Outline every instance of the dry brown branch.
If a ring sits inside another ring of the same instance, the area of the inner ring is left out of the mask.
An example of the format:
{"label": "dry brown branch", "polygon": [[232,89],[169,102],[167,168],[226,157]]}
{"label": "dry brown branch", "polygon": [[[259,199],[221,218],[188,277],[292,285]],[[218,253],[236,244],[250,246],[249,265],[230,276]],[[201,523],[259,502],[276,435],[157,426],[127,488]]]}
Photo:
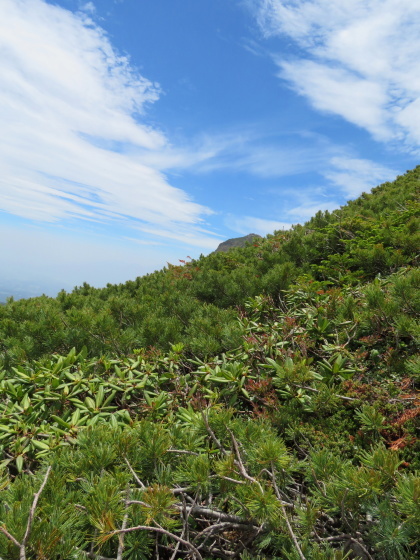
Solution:
{"label": "dry brown branch", "polygon": [[401,426],[407,422],[407,421],[411,420],[420,414],[420,407],[418,407],[404,412],[393,424],[395,426]]}

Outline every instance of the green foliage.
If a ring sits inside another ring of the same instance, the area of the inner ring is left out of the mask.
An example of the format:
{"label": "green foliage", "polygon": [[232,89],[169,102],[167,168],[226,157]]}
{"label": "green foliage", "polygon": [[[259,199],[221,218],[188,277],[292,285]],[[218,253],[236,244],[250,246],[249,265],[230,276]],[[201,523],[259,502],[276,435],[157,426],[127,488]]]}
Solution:
{"label": "green foliage", "polygon": [[[420,242],[418,223],[418,184],[420,167],[393,182],[387,183],[332,213],[320,213],[305,225],[259,239],[247,247],[210,255],[194,261],[181,261],[180,265],[169,265],[166,269],[123,284],[97,289],[85,284],[69,293],[62,291],[55,299],[44,296],[28,300],[10,301],[0,308],[0,363],[7,367],[32,359],[37,359],[52,352],[66,353],[73,347],[87,347],[91,357],[107,353],[127,354],[137,348],[153,346],[168,351],[171,344],[184,343],[186,350],[202,357],[222,352],[240,344],[234,306],[243,306],[248,298],[264,294],[276,299],[300,276],[310,274],[307,280],[322,281],[322,288],[349,285],[372,279],[377,275],[387,276],[400,268],[416,264]],[[328,318],[321,315],[312,319],[311,329],[320,336],[330,336]],[[406,308],[416,288],[414,284],[407,291],[404,282],[395,287]],[[400,323],[400,329],[413,336],[414,323]]]}
{"label": "green foliage", "polygon": [[253,245],[179,264],[122,285],[96,289],[86,284],[68,293],[7,303],[0,311],[0,557],[55,560],[101,558],[136,560],[190,558],[288,559],[293,560],[395,559],[414,560],[420,556],[420,496],[418,423],[420,279],[418,267],[418,188],[420,172],[420,167],[333,212],[320,212],[306,224],[255,241]]}

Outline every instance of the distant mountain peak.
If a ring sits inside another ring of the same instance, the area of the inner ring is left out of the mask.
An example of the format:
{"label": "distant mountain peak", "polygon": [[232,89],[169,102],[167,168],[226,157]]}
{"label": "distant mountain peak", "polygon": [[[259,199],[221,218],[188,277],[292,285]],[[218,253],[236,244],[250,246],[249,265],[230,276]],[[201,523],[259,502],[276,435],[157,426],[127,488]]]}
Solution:
{"label": "distant mountain peak", "polygon": [[215,253],[220,252],[227,252],[231,249],[239,247],[245,247],[248,243],[252,243],[255,238],[261,239],[261,235],[251,233],[246,236],[235,238],[230,239],[219,244],[218,248],[214,251]]}

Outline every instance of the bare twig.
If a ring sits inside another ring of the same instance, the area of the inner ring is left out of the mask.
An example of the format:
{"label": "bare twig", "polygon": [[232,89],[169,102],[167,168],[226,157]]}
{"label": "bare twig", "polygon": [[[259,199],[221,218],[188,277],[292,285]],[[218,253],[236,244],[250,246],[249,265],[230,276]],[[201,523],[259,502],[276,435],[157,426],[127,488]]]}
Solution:
{"label": "bare twig", "polygon": [[[277,489],[281,499],[282,505],[286,507],[293,507],[295,506],[291,503],[284,500],[285,493],[281,492],[277,485]],[[265,473],[269,475],[272,480],[272,474],[269,470],[264,468],[264,469],[261,470],[261,473]],[[281,494],[283,494],[283,498],[281,498]],[[279,499],[279,496],[276,497]]]}
{"label": "bare twig", "polygon": [[133,477],[139,486],[140,488],[145,489],[146,487],[135,472],[133,468],[130,463],[126,457],[124,457],[124,461],[125,461]]}
{"label": "bare twig", "polygon": [[342,534],[340,535],[324,538],[321,540],[325,542],[343,541],[347,541],[356,543],[363,551],[366,555],[368,559],[369,560],[373,560],[373,558],[368,551],[362,542],[348,534]]}
{"label": "bare twig", "polygon": [[159,549],[159,544],[158,535],[156,532],[155,537],[155,558],[156,560],[160,560]]}
{"label": "bare twig", "polygon": [[40,496],[44,489],[50,474],[52,468],[50,465],[47,470],[42,483],[37,493],[35,493],[32,505],[29,514],[26,528],[24,536],[22,542],[20,546],[20,560],[26,560],[26,545],[29,538],[32,527],[35,512]]}
{"label": "bare twig", "polygon": [[173,548],[173,552],[169,560],[175,560],[176,557],[178,553],[178,550],[180,546],[180,542],[177,542],[174,549]]}
{"label": "bare twig", "polygon": [[233,483],[241,485],[246,484],[246,482],[238,480],[228,477],[220,475],[219,476],[218,478],[220,478],[224,480],[226,480]]}
{"label": "bare twig", "polygon": [[215,444],[225,456],[228,455],[227,451],[226,451],[221,443],[217,438],[210,426],[209,424],[207,415],[203,412],[202,411],[202,415],[205,425],[206,429],[212,440]]}
{"label": "bare twig", "polygon": [[243,464],[240,453],[238,444],[235,438],[233,433],[229,430],[231,436],[232,442],[237,460],[236,463],[239,467],[240,473],[243,477],[253,483],[257,484],[262,494],[263,490],[262,486],[258,480],[248,474]]}
{"label": "bare twig", "polygon": [[181,495],[182,499],[182,509],[181,514],[183,522],[183,531],[188,541],[189,539],[189,533],[188,514],[187,507],[185,498],[184,494]]}
{"label": "bare twig", "polygon": [[190,490],[190,487],[176,487],[169,490],[175,495],[180,494],[182,494]]}
{"label": "bare twig", "polygon": [[[121,528],[126,529],[128,521],[128,511],[129,499],[130,489],[128,488],[127,487],[125,504],[126,508],[126,512],[124,515],[122,524]],[[122,560],[124,548],[124,543],[125,535],[124,533],[120,535],[119,536],[119,545],[118,547],[116,560]]]}
{"label": "bare twig", "polygon": [[188,455],[199,456],[199,453],[187,450],[171,449],[167,449],[166,452],[169,453],[186,454]]}
{"label": "bare twig", "polygon": [[282,512],[290,535],[292,539],[301,560],[306,560],[305,556],[304,556],[290,522],[285,508],[283,502],[275,477],[274,469],[273,468],[271,473],[273,485],[277,498],[279,501]]}
{"label": "bare twig", "polygon": [[5,527],[0,527],[0,532],[2,532],[13,544],[19,548],[20,548],[21,544],[7,531]]}
{"label": "bare twig", "polygon": [[[184,494],[182,494],[182,505],[181,516],[183,525],[183,529],[181,534],[181,538],[189,541],[189,531],[188,518],[188,514],[186,510],[186,503]],[[174,550],[169,560],[175,560],[181,543],[178,541],[175,546]]]}
{"label": "bare twig", "polygon": [[40,497],[44,489],[51,471],[52,467],[49,466],[44,476],[44,478],[38,492],[35,493],[33,501],[29,513],[25,533],[21,543],[18,542],[17,539],[10,534],[5,527],[0,527],[0,532],[4,534],[13,544],[19,548],[19,556],[20,560],[26,560],[26,545],[29,538],[35,513],[36,508]]}
{"label": "bare twig", "polygon": [[[200,506],[186,506],[186,510],[189,515],[195,514],[200,515],[205,518],[216,519],[219,521],[224,521],[233,523],[246,524],[247,522],[242,517],[225,513],[220,511],[207,508]],[[179,511],[183,507],[180,505],[174,505]],[[251,527],[256,525],[250,521],[248,525]]]}
{"label": "bare twig", "polygon": [[115,560],[117,559],[102,556],[94,552],[89,552],[83,551],[80,549],[76,548],[76,550],[86,555],[86,557],[90,558],[92,560]]}
{"label": "bare twig", "polygon": [[157,533],[163,534],[175,540],[190,549],[194,554],[198,560],[203,560],[202,556],[196,547],[189,542],[166,530],[160,527],[148,526],[139,525],[139,526],[132,527],[123,529],[115,530],[109,533],[109,535],[116,535],[123,534],[136,531],[151,531]]}
{"label": "bare twig", "polygon": [[[243,531],[250,531],[250,525],[245,523],[222,522],[217,524],[209,526],[195,536],[193,542],[197,542],[201,537],[206,536],[206,540],[215,532],[219,532],[223,530],[231,529],[235,529]],[[252,526],[251,529],[256,532],[260,529],[256,526]],[[205,540],[199,547],[203,547],[206,541]]]}

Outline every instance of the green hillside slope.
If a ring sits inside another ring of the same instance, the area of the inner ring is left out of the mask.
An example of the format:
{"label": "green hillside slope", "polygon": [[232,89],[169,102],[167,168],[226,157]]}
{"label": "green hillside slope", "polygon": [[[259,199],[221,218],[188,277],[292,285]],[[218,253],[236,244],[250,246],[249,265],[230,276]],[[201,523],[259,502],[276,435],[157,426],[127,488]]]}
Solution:
{"label": "green hillside slope", "polygon": [[325,282],[330,286],[352,285],[372,279],[379,274],[386,276],[400,267],[417,264],[420,243],[418,227],[420,167],[390,183],[386,183],[334,213],[319,213],[304,226],[296,226],[293,230],[270,235],[248,247],[210,255],[184,264],[170,265],[165,269],[120,285],[110,285],[103,289],[93,288],[85,284],[69,293],[61,292],[57,298],[42,297],[12,302],[0,307],[0,362],[9,365],[56,351],[66,353],[73,347],[87,346],[92,356],[112,351],[125,354],[136,348],[152,346],[165,350],[175,343],[183,343],[191,353],[202,356],[224,351],[239,343],[235,308],[243,306],[248,297],[265,294],[275,299],[301,276]]}
{"label": "green hillside slope", "polygon": [[331,213],[319,213],[305,225],[258,240],[253,245],[183,263],[118,286],[96,289],[86,285],[52,299],[45,297],[10,302],[0,308],[0,555],[1,559],[96,560],[196,559],[289,560],[415,560],[420,557],[420,444],[418,436],[420,405],[419,315],[420,311],[419,232],[419,198],[420,172],[420,167]]}

